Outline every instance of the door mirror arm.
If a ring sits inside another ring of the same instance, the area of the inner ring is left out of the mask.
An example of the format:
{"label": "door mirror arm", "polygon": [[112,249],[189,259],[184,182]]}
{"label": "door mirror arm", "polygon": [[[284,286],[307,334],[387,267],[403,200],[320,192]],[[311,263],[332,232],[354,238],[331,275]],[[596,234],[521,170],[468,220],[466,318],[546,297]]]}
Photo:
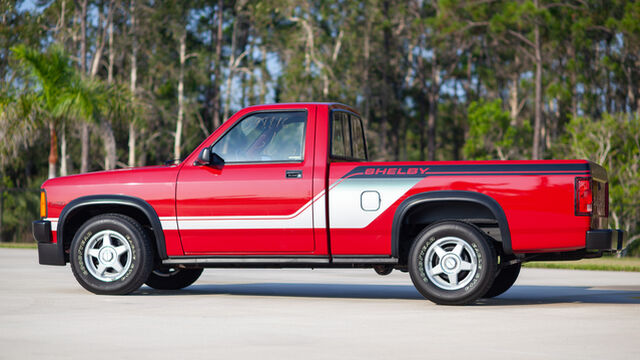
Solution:
{"label": "door mirror arm", "polygon": [[223,158],[214,152],[211,152],[210,155],[210,161],[209,165],[217,169],[222,169],[223,165],[224,167],[225,162]]}

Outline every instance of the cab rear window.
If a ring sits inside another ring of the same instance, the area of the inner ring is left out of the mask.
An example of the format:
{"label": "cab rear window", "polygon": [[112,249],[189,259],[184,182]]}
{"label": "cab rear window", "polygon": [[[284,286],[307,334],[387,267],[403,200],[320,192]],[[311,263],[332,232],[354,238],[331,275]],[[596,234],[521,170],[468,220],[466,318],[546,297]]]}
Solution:
{"label": "cab rear window", "polygon": [[331,118],[331,160],[356,161],[367,161],[366,143],[361,119],[357,116],[349,112],[343,111],[333,111]]}

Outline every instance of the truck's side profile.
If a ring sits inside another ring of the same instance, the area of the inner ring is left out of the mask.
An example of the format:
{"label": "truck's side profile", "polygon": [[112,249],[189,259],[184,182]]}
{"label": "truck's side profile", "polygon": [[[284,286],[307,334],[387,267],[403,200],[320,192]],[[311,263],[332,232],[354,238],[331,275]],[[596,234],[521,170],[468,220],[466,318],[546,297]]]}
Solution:
{"label": "truck's side profile", "polygon": [[74,275],[83,287],[98,294],[126,294],[145,284],[158,289],[180,289],[193,283],[205,267],[372,267],[382,276],[396,269],[409,272],[416,287],[426,298],[441,304],[461,304],[503,293],[515,282],[522,262],[547,259],[568,260],[597,256],[621,249],[623,232],[608,229],[608,181],[606,172],[597,164],[581,160],[525,161],[406,162],[369,162],[362,120],[353,108],[332,102],[251,106],[235,114],[179,164],[83,174],[48,180],[42,187],[41,219],[33,224],[41,264],[64,265],[70,261]]}

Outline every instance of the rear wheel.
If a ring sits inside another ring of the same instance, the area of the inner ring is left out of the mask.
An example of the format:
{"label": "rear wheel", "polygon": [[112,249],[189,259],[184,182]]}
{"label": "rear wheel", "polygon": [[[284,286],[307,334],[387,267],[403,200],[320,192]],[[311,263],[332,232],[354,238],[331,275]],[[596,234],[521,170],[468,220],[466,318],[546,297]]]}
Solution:
{"label": "rear wheel", "polygon": [[145,284],[155,289],[164,290],[178,290],[187,287],[195,282],[199,278],[203,271],[203,269],[186,269],[164,267],[153,270],[146,281]]}
{"label": "rear wheel", "polygon": [[137,290],[148,277],[153,265],[153,255],[149,239],[141,225],[131,218],[120,214],[104,214],[90,219],[78,230],[72,242],[70,252],[70,260],[72,271],[78,282],[86,289],[97,294],[107,294],[111,295],[126,294]]}
{"label": "rear wheel", "polygon": [[512,265],[502,268],[496,277],[491,288],[481,297],[486,298],[492,298],[498,296],[502,294],[511,288],[517,279],[521,268],[521,262],[516,264]]}
{"label": "rear wheel", "polygon": [[408,261],[411,278],[418,291],[426,298],[438,304],[449,305],[454,305],[471,303],[486,293],[491,286],[495,277],[497,260],[495,251],[481,232],[470,224],[454,221],[448,221],[432,225],[421,232],[417,237],[412,246]]}

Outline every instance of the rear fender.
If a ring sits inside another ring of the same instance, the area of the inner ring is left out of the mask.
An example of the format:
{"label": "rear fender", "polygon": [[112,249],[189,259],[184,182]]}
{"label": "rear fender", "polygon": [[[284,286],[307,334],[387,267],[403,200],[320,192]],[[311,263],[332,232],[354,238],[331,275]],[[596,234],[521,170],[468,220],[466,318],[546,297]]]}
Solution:
{"label": "rear fender", "polygon": [[416,206],[432,203],[441,202],[468,202],[478,204],[487,208],[493,215],[498,222],[499,227],[502,239],[502,247],[505,255],[513,254],[509,228],[506,216],[501,206],[491,197],[481,193],[466,191],[433,191],[410,196],[401,203],[396,210],[392,226],[392,257],[398,257],[399,253],[400,237],[404,218],[409,214],[410,210]]}

